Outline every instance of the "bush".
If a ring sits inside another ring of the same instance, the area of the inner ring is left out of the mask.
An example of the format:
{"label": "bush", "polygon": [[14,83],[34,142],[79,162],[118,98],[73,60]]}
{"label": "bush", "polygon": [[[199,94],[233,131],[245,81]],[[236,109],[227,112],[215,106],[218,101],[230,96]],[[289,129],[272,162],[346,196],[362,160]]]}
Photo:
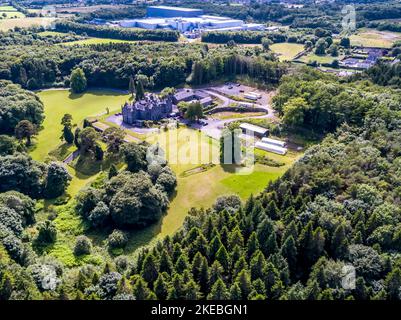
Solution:
{"label": "bush", "polygon": [[37,245],[45,245],[50,244],[55,242],[57,235],[57,231],[53,222],[47,220],[44,222],[42,222],[38,224],[38,234],[35,242],[36,242]]}
{"label": "bush", "polygon": [[236,195],[229,195],[227,196],[221,196],[217,198],[213,207],[217,212],[219,212],[225,209],[234,211],[241,207],[241,199]]}
{"label": "bush", "polygon": [[156,184],[161,185],[165,191],[169,194],[175,189],[177,182],[176,176],[172,170],[168,167],[166,165],[161,171],[161,172],[156,181]]}
{"label": "bush", "polygon": [[44,196],[47,198],[55,198],[62,195],[67,187],[71,179],[72,179],[67,170],[64,166],[59,164],[55,162],[51,162],[48,167],[44,189]]}
{"label": "bush", "polygon": [[1,237],[3,232],[4,232],[6,236],[8,234],[12,234],[16,236],[20,236],[23,230],[23,224],[22,217],[13,209],[3,206],[0,205],[0,231],[1,229],[0,235]]}
{"label": "bush", "polygon": [[109,235],[108,240],[108,244],[111,249],[117,248],[121,248],[125,247],[128,241],[128,239],[124,232],[123,232],[119,230],[115,230]]}
{"label": "bush", "polygon": [[96,206],[90,213],[88,219],[91,223],[93,227],[97,227],[105,225],[110,216],[110,213],[109,209],[106,204],[102,201],[100,201]]}
{"label": "bush", "polygon": [[74,254],[78,256],[83,255],[90,254],[92,246],[91,241],[88,237],[82,235],[77,237],[74,248]]}
{"label": "bush", "polygon": [[76,203],[76,208],[77,212],[85,218],[88,218],[91,211],[101,202],[102,196],[101,192],[99,190],[92,188],[88,188],[83,190],[81,190],[76,199],[77,205]]}
{"label": "bush", "polygon": [[127,270],[129,264],[128,259],[126,256],[119,256],[114,259],[115,264],[118,272],[122,273],[126,270]]}

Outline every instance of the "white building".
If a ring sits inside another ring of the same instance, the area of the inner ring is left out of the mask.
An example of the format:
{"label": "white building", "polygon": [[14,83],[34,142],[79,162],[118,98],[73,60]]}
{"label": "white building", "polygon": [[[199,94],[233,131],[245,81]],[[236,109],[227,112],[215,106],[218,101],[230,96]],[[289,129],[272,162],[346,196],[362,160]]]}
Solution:
{"label": "white building", "polygon": [[266,136],[268,134],[269,130],[265,128],[251,124],[247,123],[241,123],[240,125],[240,129],[242,130],[244,134],[248,134],[251,133],[257,136],[262,137]]}
{"label": "white building", "polygon": [[131,19],[118,21],[118,23],[121,27],[132,28],[141,28],[154,30],[155,29],[170,29],[177,30],[183,33],[196,30],[199,31],[211,31],[218,30],[223,31],[246,30],[263,30],[265,29],[264,25],[251,23],[247,24],[241,20],[225,17],[206,15],[201,15],[197,17],[177,17],[165,18],[161,17],[155,18]]}
{"label": "white building", "polygon": [[286,147],[286,142],[270,138],[262,138],[261,141],[265,143],[276,145],[280,147]]}
{"label": "white building", "polygon": [[273,144],[262,142],[264,141],[259,141],[255,143],[255,148],[256,148],[270,152],[276,153],[277,154],[284,155],[288,152],[287,148],[281,147]]}

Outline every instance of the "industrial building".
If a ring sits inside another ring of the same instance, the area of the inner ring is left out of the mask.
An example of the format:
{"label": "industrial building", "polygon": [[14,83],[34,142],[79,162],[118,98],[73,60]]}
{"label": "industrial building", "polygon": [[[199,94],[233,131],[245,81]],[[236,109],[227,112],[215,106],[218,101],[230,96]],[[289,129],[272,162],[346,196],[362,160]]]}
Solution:
{"label": "industrial building", "polygon": [[266,28],[261,24],[247,24],[241,20],[224,17],[207,15],[203,15],[203,10],[195,9],[173,7],[161,6],[155,6],[151,7],[148,7],[148,17],[140,19],[121,20],[117,23],[122,27],[131,28],[158,29],[171,29],[180,31],[190,37],[191,32],[199,34],[203,31],[214,31],[218,30],[222,31],[255,30],[263,30]]}
{"label": "industrial building", "polygon": [[197,17],[204,14],[202,9],[183,8],[179,7],[163,6],[151,6],[147,7],[147,16],[150,17],[161,17],[165,18],[178,17],[186,17],[184,18]]}

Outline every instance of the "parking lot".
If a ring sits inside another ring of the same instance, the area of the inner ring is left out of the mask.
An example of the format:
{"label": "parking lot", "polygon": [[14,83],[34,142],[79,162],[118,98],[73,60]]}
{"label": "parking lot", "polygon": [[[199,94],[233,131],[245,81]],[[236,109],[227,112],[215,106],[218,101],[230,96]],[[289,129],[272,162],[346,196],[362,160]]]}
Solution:
{"label": "parking lot", "polygon": [[[212,90],[226,96],[235,96],[241,99],[245,99],[244,95],[248,93],[253,92],[260,94],[262,97],[254,101],[254,103],[260,105],[265,106],[269,104],[269,98],[270,100],[269,92],[259,90],[255,88],[240,84],[236,83],[226,83],[223,85],[215,86],[211,86],[206,89]],[[252,100],[247,100],[250,102]]]}

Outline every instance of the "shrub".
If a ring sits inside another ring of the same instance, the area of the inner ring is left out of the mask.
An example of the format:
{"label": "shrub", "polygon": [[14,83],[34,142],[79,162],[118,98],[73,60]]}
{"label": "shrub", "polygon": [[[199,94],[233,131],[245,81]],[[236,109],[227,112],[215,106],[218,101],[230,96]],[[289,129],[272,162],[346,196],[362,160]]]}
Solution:
{"label": "shrub", "polygon": [[44,245],[54,243],[56,239],[57,235],[57,231],[53,222],[47,220],[44,222],[42,222],[38,224],[38,234],[36,239],[36,243],[39,245]]}
{"label": "shrub", "polygon": [[81,255],[89,254],[91,253],[91,249],[92,247],[90,239],[87,237],[82,235],[77,237],[74,248],[74,254],[78,256]]}
{"label": "shrub", "polygon": [[241,205],[241,199],[236,195],[230,195],[226,196],[221,196],[217,198],[213,207],[217,212],[219,212],[225,209],[230,210],[237,210]]}
{"label": "shrub", "polygon": [[111,249],[117,248],[121,248],[125,247],[128,241],[127,237],[124,232],[123,232],[119,230],[115,230],[109,235],[108,240],[108,244]]}

